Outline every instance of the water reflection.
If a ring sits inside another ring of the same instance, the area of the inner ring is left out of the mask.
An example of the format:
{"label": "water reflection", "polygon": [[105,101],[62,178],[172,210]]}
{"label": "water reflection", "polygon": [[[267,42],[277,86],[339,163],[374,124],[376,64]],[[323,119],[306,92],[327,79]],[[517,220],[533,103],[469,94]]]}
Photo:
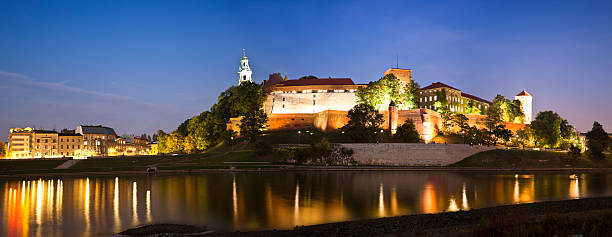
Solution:
{"label": "water reflection", "polygon": [[204,225],[220,230],[245,230],[271,228],[282,229],[291,228],[297,225],[307,225],[347,220],[420,213],[431,213],[464,210],[502,204],[531,202],[542,200],[578,198],[612,194],[612,188],[609,184],[612,179],[612,174],[580,174],[572,180],[567,173],[538,174],[507,174],[432,172],[271,172],[267,173],[214,173],[198,175],[171,176],[102,177],[8,180],[0,180],[0,222],[0,236],[71,236],[106,235],[139,225],[165,222]]}

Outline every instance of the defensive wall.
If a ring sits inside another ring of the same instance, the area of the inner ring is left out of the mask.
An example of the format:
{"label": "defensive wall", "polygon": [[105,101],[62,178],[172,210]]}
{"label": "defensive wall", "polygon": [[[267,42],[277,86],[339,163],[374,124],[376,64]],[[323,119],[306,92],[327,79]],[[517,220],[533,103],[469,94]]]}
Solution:
{"label": "defensive wall", "polygon": [[[268,114],[268,131],[300,130],[316,129],[326,133],[338,131],[343,126],[348,123],[347,111],[331,110],[327,110],[316,113],[304,113]],[[397,120],[392,125],[401,126],[408,118],[415,122],[416,128],[423,140],[427,142],[434,138],[440,131],[443,125],[443,121],[440,114],[432,110],[421,108],[422,109],[403,110],[395,111]],[[467,115],[469,125],[479,128],[484,128],[485,115]],[[228,128],[239,133],[240,117],[230,119],[230,123],[227,124]],[[383,116],[384,121],[382,125],[382,129],[389,130],[389,112],[390,110],[380,111]],[[514,132],[525,127],[525,124],[519,123],[504,123],[506,127]]]}
{"label": "defensive wall", "polygon": [[353,144],[340,144],[344,147],[352,149],[354,152],[353,157],[359,164],[378,165],[405,166],[446,166],[460,161],[479,152],[496,149],[496,147],[478,146],[472,146],[464,144],[434,144],[412,143],[355,143]]}

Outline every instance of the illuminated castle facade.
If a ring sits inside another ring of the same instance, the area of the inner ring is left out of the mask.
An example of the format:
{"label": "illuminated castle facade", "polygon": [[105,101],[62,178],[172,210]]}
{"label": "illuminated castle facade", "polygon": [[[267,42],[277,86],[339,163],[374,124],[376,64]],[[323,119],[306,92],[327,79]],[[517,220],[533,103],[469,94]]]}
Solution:
{"label": "illuminated castle facade", "polygon": [[[348,122],[347,112],[358,103],[357,88],[367,86],[363,84],[355,84],[351,78],[319,78],[312,76],[308,76],[296,79],[283,78],[280,73],[275,73],[262,83],[263,90],[268,94],[263,108],[268,117],[268,129],[272,131],[286,130],[316,129],[326,132],[335,132]],[[414,121],[421,136],[426,142],[436,136],[442,127],[442,119],[440,114],[436,112],[436,103],[444,98],[437,98],[442,90],[446,96],[446,101],[451,112],[464,114],[468,117],[470,126],[483,127],[484,113],[492,103],[492,102],[464,92],[458,89],[440,82],[436,82],[422,88],[419,93],[419,109],[398,109],[394,103],[380,108],[379,112],[384,115],[383,129],[393,132],[409,118]],[[408,69],[391,68],[384,72],[385,75],[392,74],[398,78],[402,84],[406,85],[412,81],[412,70]],[[521,101],[526,123],[531,122],[531,96],[525,92],[521,92],[516,98]],[[227,129],[239,131],[240,118],[231,118]],[[510,130],[517,130],[523,128],[524,124],[505,123]]]}

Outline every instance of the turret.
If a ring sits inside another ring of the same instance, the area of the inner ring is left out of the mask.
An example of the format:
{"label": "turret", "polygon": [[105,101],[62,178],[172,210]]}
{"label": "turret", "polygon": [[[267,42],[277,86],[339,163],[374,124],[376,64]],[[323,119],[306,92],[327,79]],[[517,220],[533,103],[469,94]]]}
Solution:
{"label": "turret", "polygon": [[521,107],[522,111],[524,114],[524,123],[526,124],[530,124],[532,120],[532,96],[524,90],[515,96],[515,100],[519,100],[521,103]]}

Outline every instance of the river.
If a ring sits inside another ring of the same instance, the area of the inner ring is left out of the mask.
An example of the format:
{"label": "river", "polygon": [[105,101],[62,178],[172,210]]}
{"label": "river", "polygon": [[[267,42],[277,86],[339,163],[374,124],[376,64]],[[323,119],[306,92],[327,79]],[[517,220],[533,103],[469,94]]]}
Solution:
{"label": "river", "polygon": [[0,179],[0,236],[105,236],[130,228],[152,223],[175,223],[205,226],[222,231],[272,229],[290,229],[297,225],[306,225],[411,214],[464,210],[506,204],[612,195],[612,174],[598,173],[577,174],[577,179],[571,179],[568,173],[536,173],[502,174],[490,172],[404,171],[314,171],[310,172],[226,172],[185,175],[109,176],[47,178]]}

